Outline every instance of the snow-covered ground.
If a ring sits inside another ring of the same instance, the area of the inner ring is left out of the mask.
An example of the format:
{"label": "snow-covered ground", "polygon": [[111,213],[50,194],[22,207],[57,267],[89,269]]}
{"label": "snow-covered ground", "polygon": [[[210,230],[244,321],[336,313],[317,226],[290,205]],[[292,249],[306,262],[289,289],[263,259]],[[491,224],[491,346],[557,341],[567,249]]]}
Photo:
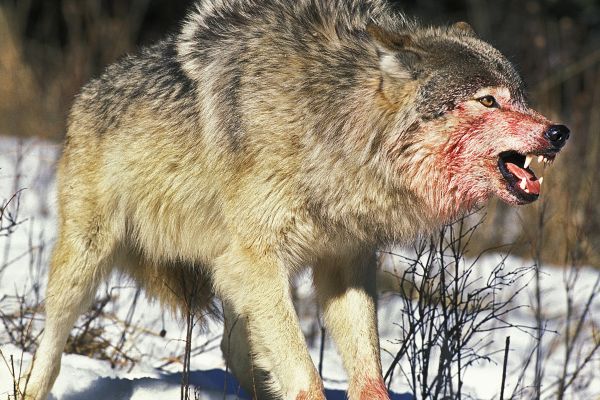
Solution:
{"label": "snow-covered ground", "polygon": [[[109,294],[111,299],[103,311],[103,317],[91,323],[96,329],[96,343],[109,343],[98,352],[105,360],[73,354],[64,354],[62,368],[52,394],[57,399],[180,399],[181,375],[185,336],[185,326],[143,297],[136,298],[136,288],[118,277],[112,277],[98,293],[99,297]],[[54,184],[54,168],[60,146],[32,139],[24,141],[0,137],[0,205],[19,189],[18,219],[21,223],[10,236],[0,237],[0,316],[17,315],[21,304],[33,306],[43,300],[46,271],[49,254],[56,234]],[[485,353],[490,355],[489,361],[481,361],[469,367],[463,377],[464,393],[483,399],[499,398],[505,336],[511,338],[505,398],[511,395],[526,361],[533,359],[534,331],[516,327],[489,332],[485,338]],[[546,331],[541,349],[545,361],[542,388],[546,388],[545,397],[550,398],[557,378],[562,371],[565,354],[565,336],[554,332],[564,333],[568,299],[565,283],[573,275],[567,275],[566,270],[549,267],[542,269],[541,292]],[[192,345],[190,384],[195,387],[200,399],[247,398],[238,389],[235,379],[227,373],[219,348],[222,326],[218,320],[210,320],[202,330],[197,328]],[[383,368],[387,369],[401,345],[404,300],[398,296],[387,294],[381,297],[379,311]],[[12,395],[11,356],[17,373],[29,364],[32,355],[10,341],[23,336],[15,325],[0,325],[0,399]],[[313,337],[310,350],[316,365],[320,360],[320,335],[311,300],[310,276],[301,276],[299,280],[300,313],[304,332]],[[323,374],[328,399],[343,399],[346,376],[331,340],[327,339],[323,359]],[[600,338],[592,338],[599,320],[600,302],[596,298],[590,305],[589,317],[578,327],[582,331],[569,365],[573,368],[585,362],[585,354]],[[599,360],[595,355],[574,382],[566,398],[591,398],[600,396],[600,375]],[[590,268],[580,269],[573,286],[571,303],[576,310],[586,303],[597,277],[597,272]],[[533,305],[534,293],[533,274],[525,274],[513,287],[526,287],[515,299],[515,305]],[[474,285],[485,280],[501,259],[501,255],[490,255],[478,261],[476,269],[484,280],[474,279]],[[535,326],[533,309],[525,307],[510,313],[508,317],[513,324]],[[406,393],[412,391],[406,377],[396,369],[391,387],[395,393]],[[43,313],[38,312],[34,321],[21,328],[35,335],[43,326]],[[508,257],[507,269],[531,265],[530,261]],[[532,385],[533,378],[531,365],[520,383],[521,388]],[[403,268],[402,259],[390,258],[387,269]],[[405,371],[409,370],[409,363],[403,359],[400,364]],[[529,398],[526,390],[513,398]],[[572,317],[571,337],[578,322]],[[509,296],[511,292],[507,289],[498,296]],[[396,399],[407,399],[412,397],[396,395]]]}

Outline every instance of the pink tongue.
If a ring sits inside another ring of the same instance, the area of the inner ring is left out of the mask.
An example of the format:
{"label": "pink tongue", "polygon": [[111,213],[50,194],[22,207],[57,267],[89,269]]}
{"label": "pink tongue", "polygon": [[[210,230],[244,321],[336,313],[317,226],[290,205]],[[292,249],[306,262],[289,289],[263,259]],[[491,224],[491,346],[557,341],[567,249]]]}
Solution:
{"label": "pink tongue", "polygon": [[507,169],[520,180],[518,184],[521,189],[520,183],[525,177],[526,182],[526,186],[530,194],[540,194],[540,184],[536,177],[525,169],[523,169],[516,165],[511,163],[506,163]]}

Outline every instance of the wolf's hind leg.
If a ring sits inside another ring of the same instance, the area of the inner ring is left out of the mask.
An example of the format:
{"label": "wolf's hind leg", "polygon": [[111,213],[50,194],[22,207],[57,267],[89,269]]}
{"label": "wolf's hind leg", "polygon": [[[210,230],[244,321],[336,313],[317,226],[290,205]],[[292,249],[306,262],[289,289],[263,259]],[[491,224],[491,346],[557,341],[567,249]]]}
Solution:
{"label": "wolf's hind leg", "polygon": [[351,400],[358,399],[389,400],[382,376],[376,314],[376,287],[375,282],[376,266],[374,253],[367,253],[322,260],[314,266],[314,280],[318,298],[322,308],[325,325],[335,341],[349,377],[349,386],[348,395]]}
{"label": "wolf's hind leg", "polygon": [[46,318],[44,332],[38,348],[34,357],[26,382],[21,383],[21,390],[26,392],[26,399],[45,400],[59,372],[62,353],[71,329],[79,316],[89,308],[94,298],[98,286],[102,279],[106,277],[111,266],[110,261],[113,246],[107,239],[97,232],[85,239],[76,240],[70,231],[68,235],[63,231],[53,253],[45,302]]}

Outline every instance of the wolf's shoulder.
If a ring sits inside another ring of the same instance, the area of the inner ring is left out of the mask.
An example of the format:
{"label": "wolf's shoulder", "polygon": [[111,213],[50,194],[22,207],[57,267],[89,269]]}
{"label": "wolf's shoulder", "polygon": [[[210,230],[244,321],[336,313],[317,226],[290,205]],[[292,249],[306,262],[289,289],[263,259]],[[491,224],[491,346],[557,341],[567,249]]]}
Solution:
{"label": "wolf's shoulder", "polygon": [[125,55],[110,65],[97,77],[89,81],[82,89],[75,99],[71,114],[80,113],[93,116],[97,123],[96,129],[100,132],[115,126],[120,118],[135,104],[161,111],[174,106],[180,101],[189,101],[195,97],[197,85],[184,71],[177,57],[176,42],[175,35],[171,35],[156,43],[142,48],[136,52]]}

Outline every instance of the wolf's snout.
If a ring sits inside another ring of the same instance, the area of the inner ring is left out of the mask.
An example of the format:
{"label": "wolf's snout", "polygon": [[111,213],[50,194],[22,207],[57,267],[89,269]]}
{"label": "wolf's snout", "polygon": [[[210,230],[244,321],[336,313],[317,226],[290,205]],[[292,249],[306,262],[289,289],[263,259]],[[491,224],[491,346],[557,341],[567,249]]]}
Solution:
{"label": "wolf's snout", "polygon": [[554,147],[560,148],[564,146],[566,142],[569,137],[570,131],[565,125],[553,125],[548,128],[544,135],[550,142]]}

